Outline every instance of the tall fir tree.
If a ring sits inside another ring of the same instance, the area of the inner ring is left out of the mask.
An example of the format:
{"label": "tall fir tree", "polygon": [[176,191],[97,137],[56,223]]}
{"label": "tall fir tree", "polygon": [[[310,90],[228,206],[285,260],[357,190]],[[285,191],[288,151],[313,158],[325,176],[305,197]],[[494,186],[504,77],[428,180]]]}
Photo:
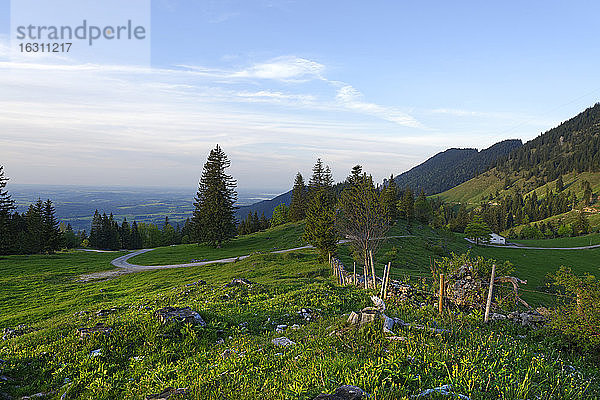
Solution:
{"label": "tall fir tree", "polygon": [[232,177],[226,173],[226,169],[230,166],[230,162],[218,143],[215,148],[211,151],[203,170],[194,204],[195,208],[192,220],[194,240],[199,243],[207,243],[217,248],[224,242],[236,236],[235,204],[238,195],[235,190],[236,182]]}
{"label": "tall fir tree", "polygon": [[138,226],[136,221],[134,219],[131,229],[130,243],[131,249],[139,249],[143,247],[143,243],[142,238],[138,229]]}
{"label": "tall fir tree", "polygon": [[389,180],[387,184],[382,191],[381,195],[381,199],[387,210],[389,219],[392,225],[398,218],[398,209],[397,205],[398,199],[398,189],[393,175],[391,175]]}
{"label": "tall fir tree", "polygon": [[26,240],[27,246],[27,252],[32,253],[42,253],[44,246],[44,238],[43,234],[44,228],[43,218],[44,208],[44,204],[40,198],[36,203],[30,205],[25,215],[25,218],[27,230],[27,236]]}
{"label": "tall fir tree", "polygon": [[121,248],[124,249],[130,249],[132,248],[131,243],[131,229],[129,224],[126,218],[124,218],[120,228],[120,234]]}
{"label": "tall fir tree", "polygon": [[12,215],[15,209],[14,201],[8,191],[4,190],[8,182],[9,178],[4,176],[4,167],[0,164],[0,254],[8,254],[13,250],[15,238],[14,232],[11,228],[12,224],[11,223]]}
{"label": "tall fir tree", "polygon": [[311,178],[309,186],[310,194],[310,199],[306,213],[306,223],[303,236],[304,240],[319,250],[321,260],[327,259],[329,253],[335,253],[336,249],[337,239],[335,228],[335,208],[333,202],[331,173],[328,167],[324,170],[322,162],[319,158],[313,168],[313,175]]}
{"label": "tall fir tree", "polygon": [[303,220],[305,218],[307,202],[307,191],[304,180],[299,171],[295,178],[289,210],[289,220],[292,222]]}
{"label": "tall fir tree", "polygon": [[50,199],[43,203],[42,225],[42,239],[43,243],[42,250],[45,253],[51,254],[60,249],[61,245],[61,233],[59,229],[59,224],[55,215],[55,210]]}

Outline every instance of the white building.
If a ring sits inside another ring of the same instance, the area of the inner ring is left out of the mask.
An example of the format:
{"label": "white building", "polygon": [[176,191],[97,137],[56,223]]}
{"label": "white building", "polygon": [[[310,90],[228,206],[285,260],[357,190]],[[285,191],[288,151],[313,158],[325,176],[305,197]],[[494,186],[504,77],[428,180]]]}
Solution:
{"label": "white building", "polygon": [[490,236],[489,242],[490,244],[494,244],[505,245],[506,243],[506,239],[502,236],[499,235],[495,233],[491,233]]}

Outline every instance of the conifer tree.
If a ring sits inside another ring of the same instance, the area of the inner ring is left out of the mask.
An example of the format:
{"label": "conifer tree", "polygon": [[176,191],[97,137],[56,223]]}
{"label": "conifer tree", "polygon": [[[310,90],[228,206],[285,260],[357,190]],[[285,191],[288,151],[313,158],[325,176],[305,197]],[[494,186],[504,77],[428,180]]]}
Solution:
{"label": "conifer tree", "polygon": [[161,234],[162,234],[162,241],[164,246],[175,244],[176,240],[176,232],[172,225],[169,222],[168,216],[165,217],[165,222],[164,222]]}
{"label": "conifer tree", "polygon": [[289,221],[294,222],[299,221],[305,218],[307,201],[307,192],[304,180],[301,174],[298,172],[295,178],[289,210]]}
{"label": "conifer tree", "polygon": [[3,167],[4,166],[0,165],[0,254],[9,254],[13,247],[14,236],[11,227],[11,218],[15,207],[14,202],[8,192],[4,190],[8,182],[9,178],[5,177]]}
{"label": "conifer tree", "polygon": [[25,215],[25,219],[27,228],[27,237],[26,241],[27,245],[27,252],[32,253],[41,253],[44,248],[44,235],[43,237],[44,225],[43,218],[44,206],[42,200],[38,199],[36,203],[30,205]]}
{"label": "conifer tree", "polygon": [[412,192],[410,188],[406,188],[403,194],[401,199],[398,204],[398,210],[402,218],[403,218],[407,221],[409,228],[414,215],[414,197]]}
{"label": "conifer tree", "polygon": [[132,248],[131,243],[131,229],[129,224],[126,218],[124,218],[120,228],[120,234],[121,248],[124,249],[130,249]]}
{"label": "conifer tree", "polygon": [[42,250],[45,253],[51,254],[55,251],[60,249],[61,243],[61,234],[59,228],[59,224],[55,216],[55,210],[50,199],[49,199],[43,204],[42,225],[42,239],[43,243]]}
{"label": "conifer tree", "polygon": [[288,221],[289,208],[284,204],[286,203],[280,203],[274,210],[270,225],[273,227],[287,223]]}
{"label": "conifer tree", "polygon": [[321,260],[327,259],[329,253],[335,253],[337,241],[337,236],[335,230],[335,211],[333,201],[331,182],[332,184],[331,173],[328,167],[324,170],[322,162],[319,158],[313,168],[313,175],[309,183],[310,199],[306,213],[306,223],[303,236],[304,240],[319,250]]}
{"label": "conifer tree", "polygon": [[130,243],[131,249],[139,249],[143,247],[143,245],[142,238],[138,229],[138,226],[136,221],[134,219],[131,229]]}
{"label": "conifer tree", "polygon": [[90,231],[89,239],[89,243],[91,247],[98,248],[102,247],[101,239],[102,225],[102,218],[100,214],[96,208],[93,218]]}
{"label": "conifer tree", "polygon": [[195,208],[192,220],[195,241],[199,243],[203,242],[219,248],[222,243],[236,236],[235,203],[237,199],[237,194],[235,190],[236,182],[225,170],[230,166],[230,162],[221,148],[218,144],[210,153],[203,170],[194,204]]}
{"label": "conifer tree", "polygon": [[387,210],[389,219],[392,224],[398,219],[398,209],[397,205],[398,201],[398,189],[393,175],[391,175],[387,185],[382,191],[381,195],[383,195],[381,199]]}

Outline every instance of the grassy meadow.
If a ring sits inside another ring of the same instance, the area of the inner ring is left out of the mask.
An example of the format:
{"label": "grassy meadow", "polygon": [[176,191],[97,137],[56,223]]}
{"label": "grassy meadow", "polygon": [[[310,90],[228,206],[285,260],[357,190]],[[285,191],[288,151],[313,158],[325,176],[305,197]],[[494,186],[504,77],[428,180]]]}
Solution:
{"label": "grassy meadow", "polygon": [[[370,305],[370,291],[335,285],[326,264],[320,263],[314,250],[302,250],[284,254],[257,254],[236,263],[149,271],[120,276],[112,280],[78,283],[81,274],[111,269],[110,260],[124,253],[67,252],[50,255],[0,257],[0,329],[26,324],[23,335],[0,341],[0,389],[0,398],[46,393],[48,399],[140,399],[169,387],[189,387],[188,399],[312,399],[321,392],[329,393],[342,384],[358,385],[371,394],[372,399],[407,399],[427,389],[451,383],[455,392],[477,399],[591,399],[600,397],[600,371],[595,357],[569,348],[557,335],[546,329],[536,331],[506,322],[483,325],[481,312],[437,314],[433,303],[421,308],[388,300],[386,314],[413,323],[450,329],[448,334],[410,328],[394,328],[403,341],[386,339],[379,324],[346,330],[346,313]],[[375,259],[394,263],[394,276],[428,274],[430,258],[467,250],[470,245],[459,236],[420,226],[408,227],[401,222],[392,229],[391,234],[414,236],[387,241]],[[149,264],[188,262],[193,258],[219,258],[301,245],[299,225],[289,225],[241,238],[217,250],[192,253],[194,246],[186,245],[156,249],[144,255]],[[556,252],[475,247],[471,253],[499,259],[509,258],[517,267],[516,275],[535,282],[558,263],[573,264],[577,271],[593,271],[600,250]],[[162,325],[153,313],[164,306],[189,306],[200,313],[207,324],[206,328],[176,323]],[[112,332],[81,339],[75,330],[101,322],[113,327]],[[289,347],[276,347],[270,340],[284,335],[297,344]],[[224,287],[232,278],[246,278],[254,283],[250,286]],[[340,256],[346,265],[351,265],[347,246],[340,246]],[[312,317],[309,322],[297,313],[303,308],[310,308]],[[277,334],[276,325],[300,326]],[[110,314],[102,317],[94,312],[113,308]],[[203,279],[207,284],[190,284]]]}

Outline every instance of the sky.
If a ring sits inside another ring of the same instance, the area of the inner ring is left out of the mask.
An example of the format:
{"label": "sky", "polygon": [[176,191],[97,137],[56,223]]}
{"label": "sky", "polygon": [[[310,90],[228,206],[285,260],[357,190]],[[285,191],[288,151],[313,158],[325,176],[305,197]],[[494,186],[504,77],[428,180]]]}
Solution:
{"label": "sky", "polygon": [[[14,183],[195,187],[210,149],[218,143],[228,155],[239,188],[279,192],[289,189],[298,170],[308,179],[312,165],[319,156],[331,167],[336,180],[344,180],[354,164],[359,164],[378,181],[411,168],[440,151],[453,147],[482,149],[504,139],[529,140],[597,102],[600,96],[600,41],[596,40],[600,3],[591,1],[452,1],[397,1],[153,0],[149,12],[149,65],[127,65],[124,53],[115,52],[113,59],[68,59],[68,57],[15,58],[10,0],[0,0],[0,164]],[[117,10],[123,18],[136,13],[125,6]]]}

